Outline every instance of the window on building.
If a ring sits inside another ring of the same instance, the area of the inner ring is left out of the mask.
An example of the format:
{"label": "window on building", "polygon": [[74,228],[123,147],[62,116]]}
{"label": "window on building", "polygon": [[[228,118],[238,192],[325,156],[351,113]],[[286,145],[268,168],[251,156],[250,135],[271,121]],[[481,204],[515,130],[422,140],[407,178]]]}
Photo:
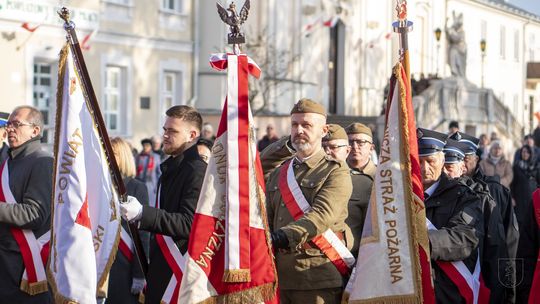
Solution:
{"label": "window on building", "polygon": [[176,71],[164,71],[162,75],[161,96],[161,109],[160,114],[162,117],[161,123],[165,122],[164,121],[164,114],[169,108],[173,106],[182,104],[182,92],[181,73]]}
{"label": "window on building", "polygon": [[[487,24],[486,20],[481,20],[481,39],[486,39],[487,28]],[[469,134],[468,132],[467,134]]]}
{"label": "window on building", "polygon": [[179,13],[183,11],[182,6],[183,8],[183,1],[181,0],[162,0],[162,10],[166,11],[177,12]]}
{"label": "window on building", "polygon": [[531,62],[535,60],[535,35],[531,33],[529,36],[529,61],[531,61]]}
{"label": "window on building", "polygon": [[506,31],[504,26],[501,26],[500,29],[500,57],[504,59],[505,58],[506,44]]}
{"label": "window on building", "polygon": [[515,30],[514,33],[514,60],[519,61],[519,46],[520,40],[519,38],[520,34],[518,30]]}
{"label": "window on building", "polygon": [[122,108],[125,108],[126,89],[124,77],[125,77],[123,68],[116,66],[107,66],[105,80],[104,95],[103,114],[107,128],[113,133],[122,133],[122,123],[120,113]]}
{"label": "window on building", "polygon": [[52,143],[53,137],[53,119],[51,119],[54,114],[54,108],[55,106],[51,99],[54,91],[53,80],[53,64],[42,62],[35,62],[33,68],[33,106],[40,110],[43,116],[44,128],[42,134],[42,142],[48,143]]}

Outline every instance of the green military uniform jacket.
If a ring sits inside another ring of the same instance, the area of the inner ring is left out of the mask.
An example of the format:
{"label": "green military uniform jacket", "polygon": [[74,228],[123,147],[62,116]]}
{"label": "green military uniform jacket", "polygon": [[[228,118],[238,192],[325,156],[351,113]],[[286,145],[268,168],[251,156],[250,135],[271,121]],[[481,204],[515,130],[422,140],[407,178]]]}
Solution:
{"label": "green military uniform jacket", "polygon": [[[290,246],[289,250],[276,250],[276,263],[280,287],[284,290],[308,290],[341,287],[343,283],[343,278],[336,268],[320,250],[314,247],[306,249],[304,244],[325,231],[329,228],[336,232],[345,232],[348,228],[345,223],[347,216],[347,206],[352,190],[352,185],[348,166],[344,163],[329,158],[322,149],[304,162],[295,164],[294,171],[296,179],[308,203],[312,206],[312,210],[299,219],[295,221],[285,206],[279,187],[279,172],[284,162],[294,156],[293,151],[286,146],[288,138],[285,137],[267,147],[261,154],[262,167],[267,177],[266,189],[267,195],[267,210],[270,228],[273,232],[280,228],[287,236]],[[353,245],[349,244],[348,249]]]}
{"label": "green military uniform jacket", "polygon": [[357,257],[361,239],[363,227],[369,204],[374,177],[376,171],[376,167],[370,159],[368,163],[362,171],[355,169],[351,169],[350,171],[353,187],[352,194],[348,206],[348,216],[345,223],[350,227],[351,234],[346,237],[348,243],[353,243],[351,252],[355,258]]}

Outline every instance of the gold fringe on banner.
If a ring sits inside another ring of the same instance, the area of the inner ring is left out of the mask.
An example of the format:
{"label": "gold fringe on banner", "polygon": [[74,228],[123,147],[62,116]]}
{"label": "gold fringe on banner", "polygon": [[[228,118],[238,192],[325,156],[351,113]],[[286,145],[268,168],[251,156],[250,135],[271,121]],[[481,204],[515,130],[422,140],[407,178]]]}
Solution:
{"label": "gold fringe on banner", "polygon": [[30,295],[36,295],[47,291],[48,289],[47,280],[33,283],[30,283],[26,280],[22,280],[20,285],[20,289]]}
{"label": "gold fringe on banner", "polygon": [[387,297],[383,297],[366,300],[354,300],[348,303],[353,304],[368,304],[366,303],[373,304],[415,304],[422,303],[419,297],[413,296],[391,296]]}
{"label": "gold fringe on banner", "polygon": [[236,269],[232,270],[225,270],[224,272],[223,279],[222,277],[223,282],[233,283],[250,282],[251,280],[250,269]]}
{"label": "gold fringe on banner", "polygon": [[240,291],[239,292],[216,296],[217,297],[212,297],[198,303],[196,304],[232,304],[255,303],[260,303],[268,301],[272,299],[275,293],[276,284],[272,282],[249,289]]}
{"label": "gold fringe on banner", "polygon": [[145,302],[145,296],[143,292],[140,292],[138,297],[138,301],[140,304],[144,304]]}

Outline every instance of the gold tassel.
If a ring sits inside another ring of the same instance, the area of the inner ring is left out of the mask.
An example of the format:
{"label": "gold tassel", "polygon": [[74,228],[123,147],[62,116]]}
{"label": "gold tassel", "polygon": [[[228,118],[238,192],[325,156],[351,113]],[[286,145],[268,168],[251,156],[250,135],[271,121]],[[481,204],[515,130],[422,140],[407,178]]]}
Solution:
{"label": "gold tassel", "polygon": [[46,292],[48,289],[47,280],[33,283],[30,283],[26,280],[22,280],[20,285],[20,289],[30,295],[35,295]]}
{"label": "gold tassel", "polygon": [[373,299],[361,300],[353,300],[348,303],[355,304],[415,304],[422,303],[422,302],[419,297],[413,296],[389,296],[387,297],[381,297]]}
{"label": "gold tassel", "polygon": [[145,296],[143,292],[140,292],[139,294],[138,301],[140,304],[144,304],[145,302]]}
{"label": "gold tassel", "polygon": [[223,279],[222,277],[223,282],[233,283],[250,282],[251,280],[250,269],[237,269],[233,270],[225,270],[224,272]]}
{"label": "gold tassel", "polygon": [[197,303],[200,304],[215,304],[219,303],[228,304],[256,303],[266,302],[272,300],[276,292],[277,284],[272,282],[249,289],[229,294],[221,295],[215,297],[211,297]]}

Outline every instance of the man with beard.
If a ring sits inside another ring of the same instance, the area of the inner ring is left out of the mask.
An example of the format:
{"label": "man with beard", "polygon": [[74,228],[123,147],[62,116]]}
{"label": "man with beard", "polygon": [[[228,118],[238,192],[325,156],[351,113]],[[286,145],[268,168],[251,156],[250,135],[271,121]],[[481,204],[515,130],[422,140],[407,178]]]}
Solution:
{"label": "man with beard", "polygon": [[120,204],[122,216],[126,221],[138,221],[139,229],[151,232],[154,236],[150,243],[150,262],[147,277],[147,291],[145,297],[145,303],[160,303],[172,275],[172,270],[165,257],[172,254],[164,243],[156,241],[164,236],[172,238],[183,255],[186,251],[193,218],[207,165],[200,157],[196,145],[202,125],[202,117],[194,108],[182,105],[172,107],[166,111],[167,117],[163,127],[163,150],[169,157],[161,165],[162,174],[159,181],[156,207],[143,206],[136,198],[129,196],[127,202]]}
{"label": "man with beard", "polygon": [[349,144],[351,147],[351,151],[347,159],[347,163],[351,169],[360,173],[368,175],[373,178],[375,173],[376,168],[371,159],[371,154],[374,148],[372,132],[370,128],[361,123],[353,123],[348,126],[345,129],[348,136]]}
{"label": "man with beard", "polygon": [[446,143],[447,135],[439,132],[418,128],[417,132],[420,164],[426,212],[426,216],[430,223],[428,235],[431,249],[431,256],[434,278],[435,296],[438,303],[466,303],[465,296],[455,283],[463,274],[449,272],[441,266],[446,262],[462,262],[468,273],[467,277],[471,280],[479,258],[478,247],[482,243],[483,229],[483,222],[480,198],[472,190],[457,179],[453,179],[443,172],[444,160],[443,149]]}
{"label": "man with beard", "polygon": [[[347,206],[352,190],[351,179],[347,165],[326,155],[321,146],[321,140],[328,130],[326,123],[326,111],[323,106],[309,99],[301,99],[291,110],[291,138],[285,137],[267,147],[261,154],[261,160],[267,179],[266,187],[268,216],[273,246],[276,250],[275,257],[280,286],[280,303],[340,303],[344,278],[329,256],[313,243],[313,239],[329,229],[331,234],[335,235],[340,243],[333,247],[338,250],[345,248],[344,232],[347,228],[345,221],[347,217]],[[306,206],[305,211],[297,212],[293,209],[302,207]]]}
{"label": "man with beard", "polygon": [[456,132],[450,138],[467,145],[463,147],[465,169],[464,176],[468,177],[465,182],[479,193],[488,193],[490,198],[483,207],[485,232],[483,254],[482,273],[487,287],[491,290],[490,303],[514,303],[515,297],[516,271],[520,270],[522,264],[516,265],[514,261],[516,256],[519,237],[519,229],[511,201],[510,191],[500,183],[498,176],[485,176],[479,164],[480,158],[482,152],[479,148],[480,139],[464,133]]}
{"label": "man with beard", "polygon": [[[364,223],[369,203],[374,177],[358,170],[350,169],[351,179],[352,179],[353,189],[348,206],[348,216],[345,222],[351,230],[351,235],[346,237],[347,240],[353,240],[351,252],[356,259],[361,239]],[[348,136],[344,129],[340,126],[335,124],[329,124],[328,134],[323,138],[323,146],[327,154],[333,158],[342,161],[346,161],[351,150]],[[373,166],[373,172],[375,172],[375,166]]]}

